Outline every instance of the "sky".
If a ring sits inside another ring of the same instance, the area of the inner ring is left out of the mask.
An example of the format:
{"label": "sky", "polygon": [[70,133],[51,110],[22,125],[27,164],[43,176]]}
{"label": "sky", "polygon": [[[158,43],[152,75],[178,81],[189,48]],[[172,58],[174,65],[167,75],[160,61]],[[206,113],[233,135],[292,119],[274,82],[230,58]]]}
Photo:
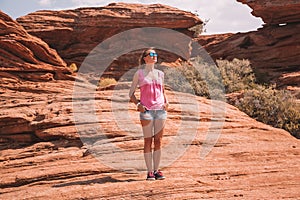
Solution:
{"label": "sky", "polygon": [[229,33],[246,32],[256,30],[262,26],[263,22],[260,18],[255,17],[251,15],[252,9],[246,5],[240,3],[235,0],[162,0],[158,1],[152,0],[116,0],[112,1],[108,0],[0,0],[0,10],[4,12],[14,19],[16,18],[38,10],[59,10],[72,9],[82,7],[91,7],[104,6],[110,3],[115,2],[133,3],[150,4],[158,3],[168,5],[183,10],[191,12],[198,15],[199,18],[203,21],[209,20],[205,27],[206,31],[204,34],[212,34]]}

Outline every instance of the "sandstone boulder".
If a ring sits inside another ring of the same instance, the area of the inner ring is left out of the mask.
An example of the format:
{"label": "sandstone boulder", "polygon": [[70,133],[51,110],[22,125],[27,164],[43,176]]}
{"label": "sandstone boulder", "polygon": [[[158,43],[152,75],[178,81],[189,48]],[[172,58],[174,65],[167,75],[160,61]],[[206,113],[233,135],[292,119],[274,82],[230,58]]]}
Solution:
{"label": "sandstone boulder", "polygon": [[257,17],[261,17],[266,24],[271,25],[276,25],[284,23],[291,23],[298,22],[299,24],[300,18],[299,19],[300,13],[300,2],[297,0],[290,0],[288,1],[276,0],[236,0],[250,6],[253,10],[252,14]]}
{"label": "sandstone boulder", "polygon": [[[17,79],[34,80],[38,81],[43,79],[44,81],[56,79],[65,79],[69,77],[65,74],[69,74],[72,72],[66,68],[66,64],[57,53],[55,50],[50,48],[45,42],[38,38],[27,33],[27,31],[20,25],[3,12],[0,12],[0,60],[0,76],[8,79],[12,79],[19,80]],[[1,81],[5,81],[3,78]]]}
{"label": "sandstone boulder", "polygon": [[[196,15],[172,7],[159,4],[148,5],[117,3],[112,3],[107,6],[94,8],[80,8],[73,10],[51,11],[38,11],[16,19],[29,33],[43,39],[53,48],[57,50],[61,57],[69,64],[74,63],[79,67],[88,54],[98,45],[105,40],[119,33],[136,28],[153,27],[172,29],[188,35],[192,37],[196,30],[189,30],[190,28],[199,26],[203,23]],[[111,64],[109,75],[117,78],[129,68],[138,64],[138,58],[141,52],[125,52],[126,56],[118,58]],[[126,49],[128,45],[135,46],[137,51],[141,47],[139,42],[144,40],[142,32],[137,31],[134,35],[135,40],[127,41],[126,38],[121,42],[117,44],[112,44],[107,48],[112,49]],[[161,52],[160,57],[171,62],[176,60],[179,57],[165,52]],[[168,35],[161,34],[161,38],[157,38],[156,42],[161,43],[164,37],[168,38]],[[188,44],[178,45],[184,51],[188,51]],[[173,45],[181,41],[175,39]]]}
{"label": "sandstone boulder", "polygon": [[[300,81],[295,81],[299,75],[299,67],[300,59],[299,50],[300,38],[299,34],[295,34],[300,27],[300,24],[293,24],[289,25],[276,27],[265,27],[253,32],[245,33],[240,33],[232,35],[214,43],[205,42],[202,40],[207,40],[207,36],[199,37],[198,40],[214,59],[226,59],[231,60],[234,58],[245,59],[249,59],[256,72],[259,79],[266,82],[272,81],[278,84],[278,86],[289,85],[298,85],[299,87]],[[224,38],[221,34],[220,37]],[[289,75],[290,73],[294,76]]]}
{"label": "sandstone boulder", "polygon": [[237,0],[248,5],[253,9],[253,13],[255,16],[262,17],[265,23],[264,27],[257,30],[246,33],[239,33],[229,36],[225,34],[210,36],[201,36],[197,39],[205,48],[214,59],[226,59],[231,60],[234,58],[245,59],[249,59],[254,69],[259,80],[265,82],[271,82],[276,83],[278,87],[284,87],[293,86],[300,87],[300,65],[300,56],[299,52],[300,38],[298,31],[300,28],[300,5],[299,1],[273,1],[263,0],[255,1]]}

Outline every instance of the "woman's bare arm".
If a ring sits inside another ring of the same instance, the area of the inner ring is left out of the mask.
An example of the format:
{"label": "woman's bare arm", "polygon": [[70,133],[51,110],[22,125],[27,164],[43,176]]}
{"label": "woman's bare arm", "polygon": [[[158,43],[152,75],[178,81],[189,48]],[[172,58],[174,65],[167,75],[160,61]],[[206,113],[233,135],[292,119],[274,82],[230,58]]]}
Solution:
{"label": "woman's bare arm", "polygon": [[140,104],[138,99],[137,99],[135,95],[135,91],[137,87],[138,83],[138,71],[137,71],[134,76],[133,79],[129,93],[129,97],[131,102],[135,103],[136,105],[138,104],[137,108],[139,112],[140,111],[141,112],[145,112],[145,107],[141,104]]}
{"label": "woman's bare arm", "polygon": [[164,79],[163,80],[163,89],[164,103],[164,108],[167,112],[169,105],[169,103],[165,92]]}
{"label": "woman's bare arm", "polygon": [[134,75],[133,79],[129,93],[129,95],[130,101],[136,104],[139,102],[135,95],[135,93],[138,83],[138,70]]}

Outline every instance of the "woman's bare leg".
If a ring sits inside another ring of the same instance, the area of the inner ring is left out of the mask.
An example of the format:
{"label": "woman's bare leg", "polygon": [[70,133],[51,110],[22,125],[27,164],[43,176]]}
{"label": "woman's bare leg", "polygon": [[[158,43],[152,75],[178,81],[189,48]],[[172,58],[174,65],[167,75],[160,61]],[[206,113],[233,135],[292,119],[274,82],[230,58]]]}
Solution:
{"label": "woman's bare leg", "polygon": [[154,149],[153,156],[154,170],[158,170],[159,168],[160,161],[161,157],[161,146],[162,138],[164,131],[165,121],[167,120],[154,120]]}
{"label": "woman's bare leg", "polygon": [[141,120],[142,127],[143,131],[144,139],[144,157],[146,165],[148,172],[149,172],[153,171],[152,160],[152,140],[153,130],[153,121],[151,120]]}

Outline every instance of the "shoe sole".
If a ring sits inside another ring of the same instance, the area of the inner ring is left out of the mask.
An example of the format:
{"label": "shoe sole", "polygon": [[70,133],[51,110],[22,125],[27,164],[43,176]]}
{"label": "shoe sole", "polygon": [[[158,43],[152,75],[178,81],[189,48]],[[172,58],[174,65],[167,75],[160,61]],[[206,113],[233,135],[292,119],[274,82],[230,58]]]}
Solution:
{"label": "shoe sole", "polygon": [[153,178],[148,178],[145,180],[150,181],[155,181],[157,179]]}
{"label": "shoe sole", "polygon": [[156,180],[164,180],[165,178],[166,177],[162,177],[160,178],[156,178]]}

